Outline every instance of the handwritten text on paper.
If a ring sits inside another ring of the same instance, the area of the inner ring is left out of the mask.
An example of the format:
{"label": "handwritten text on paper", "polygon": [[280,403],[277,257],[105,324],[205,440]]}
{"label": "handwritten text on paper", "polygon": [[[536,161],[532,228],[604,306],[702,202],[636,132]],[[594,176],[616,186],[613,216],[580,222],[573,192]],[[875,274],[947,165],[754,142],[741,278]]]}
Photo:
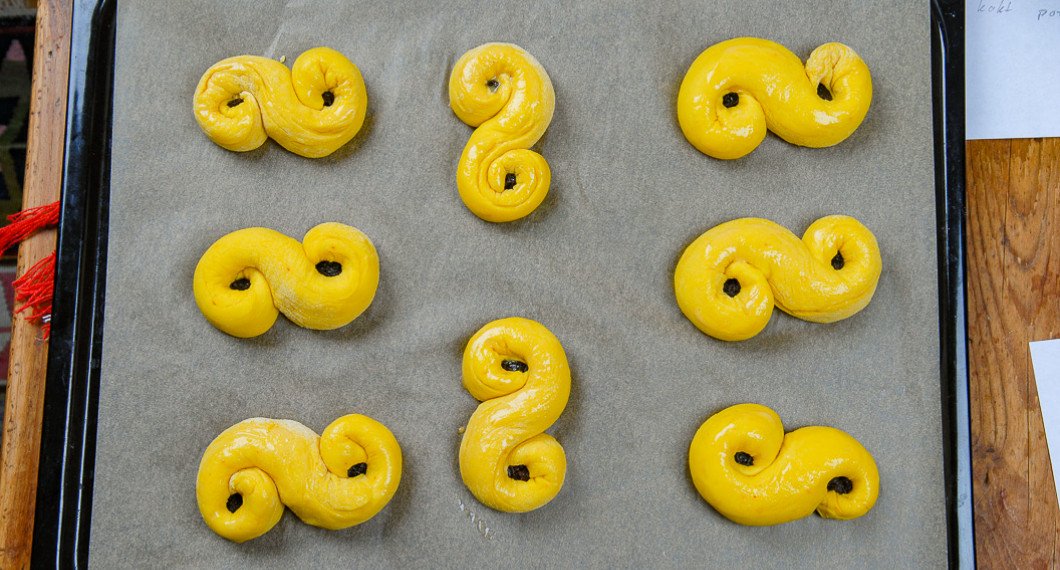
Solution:
{"label": "handwritten text on paper", "polygon": [[1060,136],[1060,106],[1055,105],[1056,95],[1060,88],[1060,3],[1054,0],[966,0],[966,126],[968,139],[1027,138]]}

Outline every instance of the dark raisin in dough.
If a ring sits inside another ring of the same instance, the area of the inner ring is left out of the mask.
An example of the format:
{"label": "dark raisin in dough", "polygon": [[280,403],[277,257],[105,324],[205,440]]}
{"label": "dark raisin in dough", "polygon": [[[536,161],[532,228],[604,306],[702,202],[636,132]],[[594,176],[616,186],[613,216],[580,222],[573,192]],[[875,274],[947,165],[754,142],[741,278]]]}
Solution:
{"label": "dark raisin in dough", "polygon": [[522,372],[524,373],[528,371],[528,365],[522,361],[511,359],[504,359],[501,364],[502,368],[507,371],[514,372]]}
{"label": "dark raisin in dough", "polygon": [[526,465],[516,465],[508,467],[508,476],[512,479],[522,481],[529,481],[530,477],[529,470]]}
{"label": "dark raisin in dough", "polygon": [[327,277],[332,277],[337,276],[342,273],[342,266],[340,263],[332,261],[321,261],[315,265],[317,271],[321,274]]}
{"label": "dark raisin in dough", "polygon": [[837,251],[836,255],[831,259],[831,266],[837,271],[842,269],[845,265],[845,260],[841,253]]}
{"label": "dark raisin in dough", "polygon": [[723,286],[724,293],[730,297],[734,297],[739,294],[741,290],[741,286],[739,281],[735,278],[731,278],[726,280]]}
{"label": "dark raisin in dough", "polygon": [[827,486],[827,491],[833,491],[841,495],[849,494],[853,488],[853,484],[851,480],[843,475],[830,480]]}
{"label": "dark raisin in dough", "polygon": [[230,495],[226,503],[226,507],[230,513],[234,513],[242,506],[243,502],[243,498],[241,494],[237,493]]}
{"label": "dark raisin in dough", "polygon": [[348,477],[353,477],[363,475],[367,472],[367,463],[363,462],[352,465],[349,469],[347,473]]}

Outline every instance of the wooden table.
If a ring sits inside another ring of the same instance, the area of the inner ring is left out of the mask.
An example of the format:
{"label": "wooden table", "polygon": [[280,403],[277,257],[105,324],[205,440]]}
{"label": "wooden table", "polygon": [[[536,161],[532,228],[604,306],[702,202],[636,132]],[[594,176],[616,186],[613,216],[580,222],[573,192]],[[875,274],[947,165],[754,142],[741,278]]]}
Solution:
{"label": "wooden table", "polygon": [[[973,142],[968,142],[968,297],[975,516],[978,562],[984,568],[1060,568],[1060,516],[1029,357],[1028,341],[1060,337],[1060,139]],[[11,361],[0,470],[0,569],[28,567],[36,482],[46,347],[38,341],[38,330],[20,317],[13,322]],[[25,198],[26,207],[52,202],[58,198],[61,175],[69,51],[70,9],[66,0],[42,0],[39,7]],[[19,251],[19,274],[54,249],[55,233],[50,230],[26,242]]]}
{"label": "wooden table", "polygon": [[974,141],[967,143],[967,222],[970,385],[977,555],[983,568],[1060,568],[1060,515],[1028,348],[1028,341],[1060,338],[1060,139]]}

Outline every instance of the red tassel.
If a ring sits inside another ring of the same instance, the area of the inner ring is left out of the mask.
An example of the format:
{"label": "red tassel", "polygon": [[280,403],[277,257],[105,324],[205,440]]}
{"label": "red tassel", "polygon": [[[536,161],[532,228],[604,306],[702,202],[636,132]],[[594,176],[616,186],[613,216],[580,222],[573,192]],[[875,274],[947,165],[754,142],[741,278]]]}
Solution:
{"label": "red tassel", "polygon": [[20,242],[30,235],[44,228],[57,225],[59,220],[60,203],[56,201],[54,203],[24,210],[8,216],[10,224],[0,229],[0,252],[5,251],[15,244]]}
{"label": "red tassel", "polygon": [[32,310],[26,320],[32,322],[40,321],[42,325],[43,340],[47,340],[50,335],[50,325],[54,287],[54,280],[56,256],[54,252],[47,257],[35,264],[13,283],[15,290],[15,300],[24,304],[14,312],[18,314],[28,310]]}
{"label": "red tassel", "polygon": [[[31,309],[27,320],[31,322],[41,321],[44,341],[49,338],[53,296],[54,292],[54,279],[56,256],[54,251],[51,255],[39,261],[14,282],[16,302],[24,302],[23,306],[16,310],[15,315]],[[60,201],[45,205],[27,209],[8,216],[10,224],[0,229],[0,254],[39,230],[59,224]]]}

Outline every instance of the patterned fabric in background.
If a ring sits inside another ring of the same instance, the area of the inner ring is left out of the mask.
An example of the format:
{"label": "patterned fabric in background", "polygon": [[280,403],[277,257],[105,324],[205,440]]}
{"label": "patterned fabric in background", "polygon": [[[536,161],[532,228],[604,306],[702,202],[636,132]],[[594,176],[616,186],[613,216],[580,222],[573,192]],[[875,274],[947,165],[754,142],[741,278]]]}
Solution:
{"label": "patterned fabric in background", "polygon": [[[0,222],[5,221],[7,216],[21,209],[24,182],[32,70],[33,42],[35,29],[33,16],[14,18],[0,18]],[[15,247],[0,257],[0,418],[3,412],[2,399],[5,394],[10,344],[11,314],[14,306],[12,283],[15,277]]]}
{"label": "patterned fabric in background", "polygon": [[13,262],[0,265],[0,289],[2,293],[0,297],[0,342],[3,346],[0,350],[0,380],[6,388],[6,375],[8,369],[12,320],[11,316],[13,308],[14,287],[13,283],[15,279],[15,266]]}
{"label": "patterned fabric in background", "polygon": [[0,214],[3,218],[21,209],[25,167],[30,98],[34,26],[32,19],[0,19],[0,108]]}

